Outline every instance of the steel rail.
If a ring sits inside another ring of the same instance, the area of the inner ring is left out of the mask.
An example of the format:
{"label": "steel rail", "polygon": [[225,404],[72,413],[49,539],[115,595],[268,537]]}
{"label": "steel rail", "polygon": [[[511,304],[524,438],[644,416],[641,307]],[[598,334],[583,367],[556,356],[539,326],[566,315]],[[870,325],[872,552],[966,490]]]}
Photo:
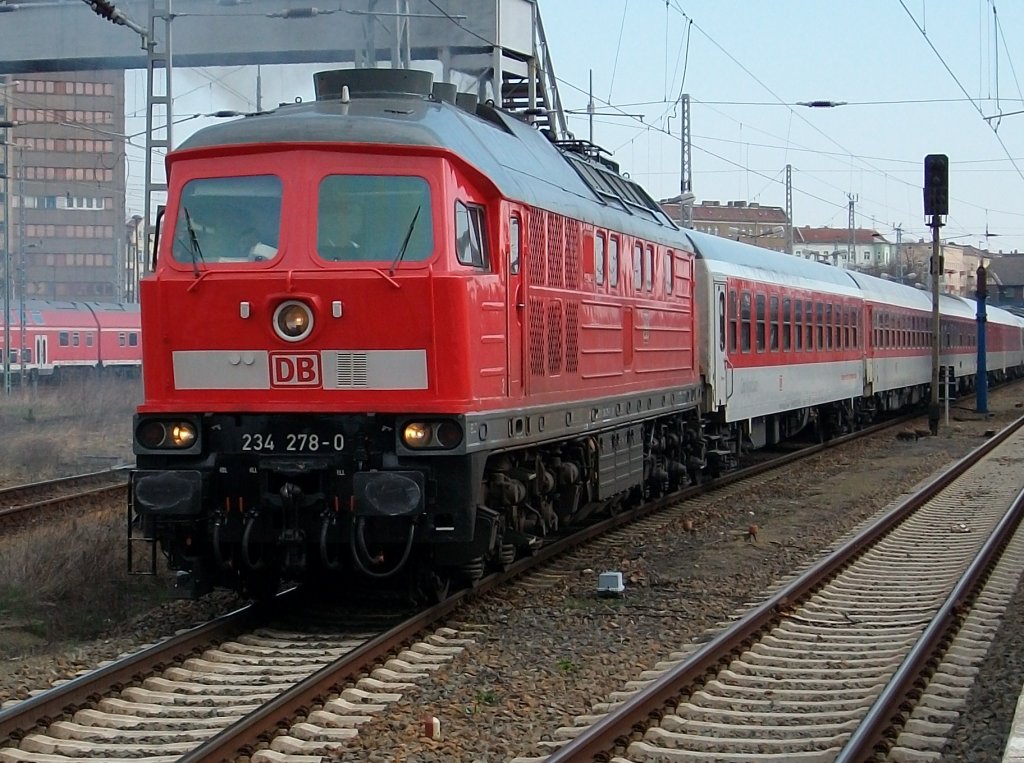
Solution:
{"label": "steel rail", "polygon": [[624,745],[634,733],[643,733],[650,723],[658,721],[666,708],[678,704],[683,693],[699,684],[709,671],[715,670],[737,651],[746,647],[757,634],[779,620],[792,605],[820,586],[823,580],[847,564],[850,559],[869,547],[918,507],[939,493],[1024,425],[1022,416],[987,441],[928,481],[918,492],[906,498],[862,532],[824,558],[702,646],[679,664],[656,679],[547,757],[545,763],[578,763],[608,756],[609,751],[619,745]]}
{"label": "steel rail", "polygon": [[[62,715],[71,714],[81,707],[94,705],[99,696],[138,682],[150,673],[206,647],[210,644],[226,640],[254,624],[263,620],[270,614],[266,605],[248,605],[151,646],[108,665],[97,669],[0,711],[0,743],[18,740],[38,726],[46,726]],[[294,588],[282,593],[274,600],[277,607],[287,604],[291,598]]]}
{"label": "steel rail", "polygon": [[895,741],[895,736],[888,733],[894,726],[902,727],[908,714],[906,700],[913,690],[920,686],[920,680],[947,637],[962,625],[966,602],[974,598],[993,565],[1015,532],[1024,513],[1024,488],[1022,488],[977,555],[912,648],[835,759],[834,763],[850,763],[872,759],[876,750],[883,751]]}
{"label": "steel rail", "polygon": [[55,487],[81,480],[93,480],[99,478],[114,476],[133,468],[131,465],[120,465],[103,470],[45,480],[0,488],[0,500],[9,495],[24,491],[29,492],[44,489],[48,487]]}

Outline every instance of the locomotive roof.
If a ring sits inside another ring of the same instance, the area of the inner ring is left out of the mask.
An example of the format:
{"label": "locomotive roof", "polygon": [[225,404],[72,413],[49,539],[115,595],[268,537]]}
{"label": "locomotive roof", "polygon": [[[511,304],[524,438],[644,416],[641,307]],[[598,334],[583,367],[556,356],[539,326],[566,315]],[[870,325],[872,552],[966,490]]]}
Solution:
{"label": "locomotive roof", "polygon": [[[604,227],[678,245],[681,233],[652,199],[649,208],[641,209],[634,195],[624,203],[612,199],[607,187],[593,187],[608,171],[576,155],[561,152],[539,130],[494,107],[481,103],[474,114],[448,103],[415,96],[371,94],[351,97],[351,101],[323,100],[283,105],[276,110],[206,127],[185,140],[178,149],[192,149],[236,144],[327,143],[391,144],[443,148],[457,154],[485,174],[506,197],[570,217],[591,220]],[[616,175],[620,187],[627,186],[622,195],[637,193],[639,187]],[[584,180],[580,172],[599,175]]]}

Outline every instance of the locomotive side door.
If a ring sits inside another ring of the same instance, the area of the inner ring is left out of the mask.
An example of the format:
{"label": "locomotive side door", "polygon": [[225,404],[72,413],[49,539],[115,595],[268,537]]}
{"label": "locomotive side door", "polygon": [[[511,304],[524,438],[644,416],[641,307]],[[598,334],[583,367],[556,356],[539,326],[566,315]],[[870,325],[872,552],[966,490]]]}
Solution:
{"label": "locomotive side door", "polygon": [[725,406],[731,393],[732,371],[727,355],[727,329],[730,317],[727,312],[727,289],[725,281],[714,281],[712,303],[708,318],[711,340],[711,366],[713,373],[714,406],[719,407]]}
{"label": "locomotive side door", "polygon": [[526,298],[523,274],[523,238],[525,231],[522,215],[517,209],[510,213],[508,221],[508,241],[506,269],[507,280],[506,287],[507,321],[506,347],[507,357],[507,393],[510,398],[515,399],[521,398],[524,393],[523,365],[524,335],[523,329],[526,318]]}

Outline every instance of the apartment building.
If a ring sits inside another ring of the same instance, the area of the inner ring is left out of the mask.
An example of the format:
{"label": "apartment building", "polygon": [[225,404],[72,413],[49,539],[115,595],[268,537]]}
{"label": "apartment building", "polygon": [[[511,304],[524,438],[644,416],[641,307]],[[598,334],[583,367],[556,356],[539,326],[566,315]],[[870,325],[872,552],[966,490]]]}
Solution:
{"label": "apartment building", "polygon": [[90,301],[116,301],[125,298],[125,230],[124,71],[12,74],[0,81],[0,120],[14,125],[0,130],[0,140],[7,138],[0,150],[0,190],[3,194],[0,247],[9,242],[15,298]]}

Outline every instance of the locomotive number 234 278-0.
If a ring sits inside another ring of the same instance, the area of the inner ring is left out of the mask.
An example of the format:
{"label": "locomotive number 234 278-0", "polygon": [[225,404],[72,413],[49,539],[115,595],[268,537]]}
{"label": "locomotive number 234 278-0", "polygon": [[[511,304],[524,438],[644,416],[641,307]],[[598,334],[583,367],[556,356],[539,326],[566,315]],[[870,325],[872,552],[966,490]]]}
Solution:
{"label": "locomotive number 234 278-0", "polygon": [[344,435],[339,433],[324,435],[316,433],[243,433],[241,437],[241,451],[246,452],[309,452],[330,451],[339,452],[344,449]]}

